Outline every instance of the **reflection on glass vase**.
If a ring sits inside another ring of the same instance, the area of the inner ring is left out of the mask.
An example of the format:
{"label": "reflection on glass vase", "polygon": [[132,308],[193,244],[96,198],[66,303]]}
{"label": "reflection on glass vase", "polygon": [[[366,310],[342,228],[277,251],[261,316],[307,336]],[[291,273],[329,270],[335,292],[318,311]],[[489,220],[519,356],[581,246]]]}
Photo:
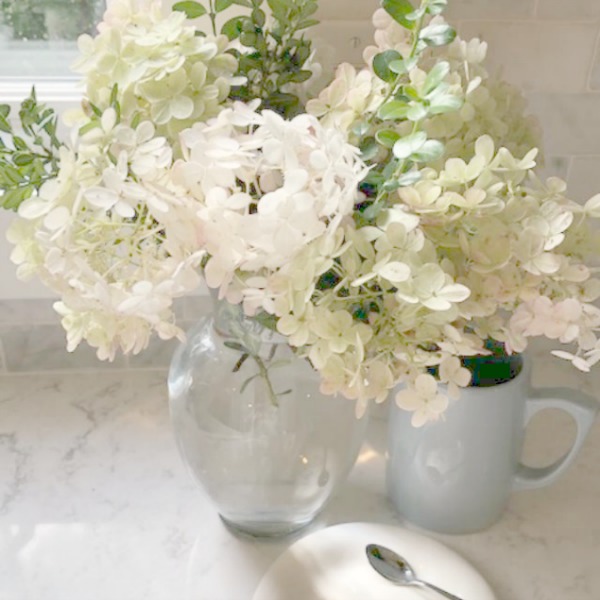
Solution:
{"label": "reflection on glass vase", "polygon": [[253,319],[244,318],[240,307],[216,301],[213,315],[202,320],[188,334],[187,342],[179,347],[172,360],[169,376],[170,411],[179,450],[195,477],[211,498],[223,520],[232,527],[254,535],[265,536],[285,535],[310,523],[348,474],[357,457],[366,430],[366,419],[355,419],[353,402],[340,397],[324,397],[319,391],[319,377],[306,360],[295,356],[282,338]]}

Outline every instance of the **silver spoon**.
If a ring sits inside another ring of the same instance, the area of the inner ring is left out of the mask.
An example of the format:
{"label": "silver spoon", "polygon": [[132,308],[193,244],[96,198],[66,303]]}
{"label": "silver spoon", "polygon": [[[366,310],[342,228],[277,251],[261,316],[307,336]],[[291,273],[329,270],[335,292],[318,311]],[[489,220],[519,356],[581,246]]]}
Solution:
{"label": "silver spoon", "polygon": [[370,564],[380,575],[398,585],[416,586],[433,590],[442,596],[451,600],[464,600],[430,583],[418,579],[408,562],[403,558],[388,548],[374,544],[369,544],[366,548],[366,553]]}

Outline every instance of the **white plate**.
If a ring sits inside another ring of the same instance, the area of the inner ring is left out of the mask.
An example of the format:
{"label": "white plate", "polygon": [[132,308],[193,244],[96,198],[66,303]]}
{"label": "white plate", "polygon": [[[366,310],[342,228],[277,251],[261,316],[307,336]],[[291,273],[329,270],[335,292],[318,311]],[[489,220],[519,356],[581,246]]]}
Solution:
{"label": "white plate", "polygon": [[349,523],[326,528],[297,541],[278,558],[263,578],[252,600],[439,600],[440,596],[435,593],[415,588],[397,586],[376,573],[368,562],[365,550],[366,544],[375,543],[388,547],[404,557],[412,566],[417,576],[438,586],[466,600],[495,600],[495,596],[481,575],[469,564],[457,554],[438,542],[416,532],[389,525],[362,523]]}

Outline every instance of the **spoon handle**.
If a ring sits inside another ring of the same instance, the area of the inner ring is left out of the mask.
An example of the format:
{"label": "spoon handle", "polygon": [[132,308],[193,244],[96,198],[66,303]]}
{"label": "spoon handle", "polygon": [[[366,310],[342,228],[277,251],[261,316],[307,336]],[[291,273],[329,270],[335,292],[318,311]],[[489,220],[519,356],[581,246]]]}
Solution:
{"label": "spoon handle", "polygon": [[440,595],[450,600],[465,600],[461,598],[442,589],[430,583],[424,581],[420,581],[423,585],[435,591]]}

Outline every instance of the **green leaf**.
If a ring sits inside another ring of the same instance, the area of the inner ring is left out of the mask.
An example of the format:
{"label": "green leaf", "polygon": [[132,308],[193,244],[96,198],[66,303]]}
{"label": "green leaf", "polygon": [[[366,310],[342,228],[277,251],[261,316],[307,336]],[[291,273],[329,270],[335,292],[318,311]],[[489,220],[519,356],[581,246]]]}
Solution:
{"label": "green leaf", "polygon": [[188,19],[194,19],[202,16],[208,12],[200,3],[193,0],[186,0],[184,1],[178,2],[173,5],[172,10],[177,11],[184,12]]}
{"label": "green leaf", "polygon": [[113,89],[112,87],[109,103],[110,106],[114,106],[117,102],[118,92],[118,84],[114,84]]}
{"label": "green leaf", "polygon": [[428,74],[424,83],[422,91],[423,95],[426,96],[436,89],[449,73],[450,71],[450,66],[448,62],[444,61],[441,61],[435,65]]}
{"label": "green leaf", "polygon": [[252,318],[256,321],[261,325],[266,328],[273,331],[277,331],[277,318],[273,315],[264,312],[260,312]]}
{"label": "green leaf", "polygon": [[26,151],[29,149],[27,143],[21,138],[17,136],[13,136],[13,143],[16,150],[21,151]]}
{"label": "green leaf", "polygon": [[85,125],[80,128],[79,131],[79,135],[82,136],[94,129],[97,128],[101,127],[101,125],[99,121],[95,120],[89,122]]}
{"label": "green leaf", "polygon": [[264,108],[272,109],[279,114],[286,115],[294,114],[297,109],[299,102],[298,97],[292,94],[278,92],[269,95],[264,101]]}
{"label": "green leaf", "polygon": [[442,24],[437,24],[429,25],[420,31],[419,37],[427,46],[436,47],[447,45],[455,39],[457,35],[455,29],[444,23]]}
{"label": "green leaf", "polygon": [[408,21],[417,21],[421,18],[426,14],[426,7],[424,6],[420,6],[419,8],[415,10],[411,13],[405,16]]}
{"label": "green leaf", "polygon": [[102,116],[102,112],[99,107],[92,103],[89,103],[89,106],[92,111],[97,117],[101,118]]}
{"label": "green leaf", "polygon": [[29,165],[33,162],[34,158],[31,154],[21,153],[23,154],[14,154],[13,161],[15,165],[20,167]]}
{"label": "green leaf", "polygon": [[374,158],[378,154],[379,147],[374,137],[370,137],[363,140],[360,146],[361,157],[364,161],[368,161]]}
{"label": "green leaf", "polygon": [[376,55],[373,60],[373,68],[376,75],[382,80],[387,83],[391,83],[395,81],[398,75],[390,69],[390,64],[396,62],[403,62],[401,54],[394,50],[388,50]]}
{"label": "green leaf", "polygon": [[244,46],[248,47],[253,48],[257,42],[258,38],[257,34],[248,32],[242,32],[240,36],[240,41]]}
{"label": "green leaf", "polygon": [[215,5],[215,13],[219,13],[225,10],[234,4],[234,0],[216,0]]}
{"label": "green leaf", "polygon": [[308,80],[312,76],[312,72],[303,70],[299,71],[286,72],[279,75],[277,79],[277,85],[281,87],[282,86],[288,83],[302,83]]}
{"label": "green leaf", "polygon": [[252,21],[256,26],[260,28],[264,27],[266,20],[266,16],[265,12],[259,9],[254,9],[251,14]]}
{"label": "green leaf", "polygon": [[247,353],[243,353],[237,362],[233,369],[233,372],[238,372],[241,368],[246,360],[251,356]]}
{"label": "green leaf", "polygon": [[262,374],[258,373],[245,380],[240,389],[240,394],[243,394],[247,388],[250,383]]}
{"label": "green leaf", "polygon": [[378,118],[384,121],[389,120],[394,120],[405,119],[410,109],[409,105],[402,101],[396,100],[390,100],[380,107],[377,114]]}
{"label": "green leaf", "polygon": [[384,208],[382,202],[377,202],[379,203],[374,203],[367,208],[363,213],[364,217],[369,220],[375,220]]}
{"label": "green leaf", "polygon": [[408,111],[406,116],[408,120],[413,121],[411,122],[416,122],[420,121],[426,117],[428,113],[427,109],[422,104],[418,103],[411,106]]}
{"label": "green leaf", "polygon": [[296,28],[297,32],[298,31],[312,27],[317,25],[321,22],[317,19],[306,19],[299,22]]}
{"label": "green leaf", "polygon": [[438,84],[435,88],[425,95],[425,99],[431,101],[440,96],[447,95],[450,88],[449,84],[443,81]]}
{"label": "green leaf", "polygon": [[382,189],[386,192],[392,192],[396,190],[401,187],[402,187],[399,182],[398,180],[388,180],[383,184]]}
{"label": "green leaf", "polygon": [[422,179],[422,173],[419,171],[410,171],[400,176],[397,181],[400,187],[405,187],[410,186]]}
{"label": "green leaf", "polygon": [[0,114],[0,131],[2,131],[6,133],[11,133],[12,129],[6,117]]}
{"label": "green leaf", "polygon": [[2,104],[1,106],[0,104],[0,117],[7,119],[10,113],[10,106],[6,104]]}
{"label": "green leaf", "polygon": [[352,133],[358,137],[362,137],[368,133],[370,126],[368,122],[360,120],[353,124],[352,129]]}
{"label": "green leaf", "polygon": [[7,164],[2,169],[4,175],[7,181],[11,184],[15,185],[19,185],[23,180],[21,173],[17,169],[12,166]]}
{"label": "green leaf", "polygon": [[404,27],[408,29],[414,29],[415,22],[406,17],[415,11],[411,3],[407,0],[383,0],[381,4],[383,9],[397,22]]}
{"label": "green leaf", "polygon": [[227,341],[225,341],[224,344],[227,348],[244,353],[247,353],[248,351],[243,345],[237,342]]}
{"label": "green leaf", "polygon": [[445,114],[460,109],[463,104],[463,100],[459,97],[449,94],[445,94],[436,97],[431,101],[428,110],[430,114],[434,115]]}
{"label": "green leaf", "polygon": [[30,197],[33,192],[33,187],[29,186],[23,188],[7,190],[0,196],[0,205],[3,205],[5,209],[12,210],[17,210],[20,204],[26,199]]}
{"label": "green leaf", "polygon": [[403,60],[393,60],[389,65],[389,69],[397,76],[405,73],[409,70],[407,61]]}
{"label": "green leaf", "polygon": [[408,158],[414,153],[420,150],[427,140],[427,135],[423,132],[416,132],[398,140],[393,147],[393,153],[397,158],[402,159]]}
{"label": "green leaf", "polygon": [[239,17],[239,16],[231,19],[224,23],[221,29],[221,33],[227,36],[230,41],[237,39],[241,35],[242,29],[243,24],[247,17]]}
{"label": "green leaf", "polygon": [[393,148],[394,144],[399,140],[401,136],[396,131],[387,129],[385,130],[381,130],[376,133],[376,140],[383,146],[390,149]]}
{"label": "green leaf", "polygon": [[448,2],[447,0],[430,0],[430,1],[427,7],[427,12],[432,15],[438,15],[442,13],[446,9]]}
{"label": "green leaf", "polygon": [[419,91],[413,86],[404,86],[403,90],[406,97],[410,100],[417,101],[417,102],[421,100],[421,97]]}
{"label": "green leaf", "polygon": [[411,159],[417,162],[427,162],[434,161],[440,158],[444,153],[445,148],[443,143],[437,140],[427,140],[420,149],[412,153]]}

